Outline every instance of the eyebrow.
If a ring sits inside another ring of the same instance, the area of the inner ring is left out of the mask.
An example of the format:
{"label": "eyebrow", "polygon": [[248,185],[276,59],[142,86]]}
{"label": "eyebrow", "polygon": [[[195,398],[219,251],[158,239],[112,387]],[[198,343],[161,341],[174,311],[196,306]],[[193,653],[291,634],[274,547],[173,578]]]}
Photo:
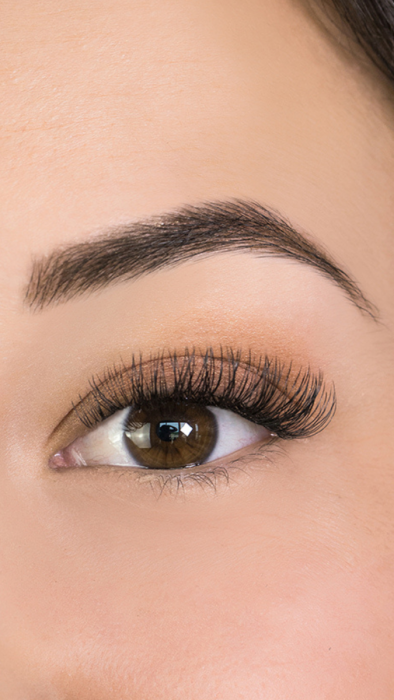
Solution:
{"label": "eyebrow", "polygon": [[328,253],[306,234],[294,228],[288,220],[275,211],[252,201],[235,200],[220,202],[210,202],[194,206],[186,206],[174,211],[116,228],[96,238],[55,250],[48,255],[33,260],[30,279],[25,291],[25,302],[30,309],[36,311],[103,289],[117,282],[131,280],[166,267],[173,267],[194,257],[233,251],[249,251],[256,255],[289,259],[312,267],[342,290],[357,308],[374,319],[378,321],[377,309],[364,295],[354,279],[336,264]]}

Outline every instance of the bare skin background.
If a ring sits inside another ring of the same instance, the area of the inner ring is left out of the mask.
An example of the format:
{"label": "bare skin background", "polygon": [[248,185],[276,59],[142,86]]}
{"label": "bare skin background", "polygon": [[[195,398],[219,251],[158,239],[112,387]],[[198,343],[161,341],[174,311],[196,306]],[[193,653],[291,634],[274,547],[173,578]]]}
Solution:
{"label": "bare skin background", "polygon": [[[2,2],[0,168],[0,353],[0,689],[6,700],[198,700],[369,699],[391,700],[394,692],[392,627],[394,578],[393,383],[393,113],[390,89],[373,66],[339,45],[303,3],[289,0],[210,2],[54,2]],[[229,485],[216,490],[192,489],[179,498],[169,491],[159,499],[149,486],[129,478],[127,470],[74,470],[61,474],[47,469],[50,455],[75,437],[74,426],[54,444],[49,437],[88,387],[90,377],[134,353],[222,345],[272,355],[321,371],[337,387],[338,407],[334,420],[316,437],[281,444],[268,458],[251,455]],[[34,260],[124,226],[191,205],[236,199],[257,202],[278,212],[322,247],[353,280],[378,312],[378,322],[355,306],[340,287],[306,264],[234,251],[197,258],[37,311],[26,307],[25,293]]]}

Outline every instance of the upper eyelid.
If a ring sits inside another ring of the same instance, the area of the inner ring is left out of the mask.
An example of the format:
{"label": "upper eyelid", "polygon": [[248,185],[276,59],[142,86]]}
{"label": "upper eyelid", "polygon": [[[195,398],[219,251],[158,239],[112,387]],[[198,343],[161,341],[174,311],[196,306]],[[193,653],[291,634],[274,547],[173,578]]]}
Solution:
{"label": "upper eyelid", "polygon": [[[272,361],[266,356],[255,359],[249,350],[246,361],[241,351],[234,352],[231,348],[220,349],[220,353],[215,354],[210,347],[205,354],[191,350],[185,349],[184,353],[177,353],[163,352],[146,360],[140,355],[138,361],[133,364],[135,375],[146,382],[144,376],[147,367],[157,365],[164,362],[174,363],[178,360],[184,363],[183,370],[187,371],[189,365],[197,360],[203,361],[207,359],[211,362],[220,362],[227,361],[228,366],[235,363],[238,368],[242,367],[258,378],[263,368],[267,376],[271,369],[271,375],[266,382],[267,387],[272,386],[276,375],[277,380],[290,377],[292,366],[290,362],[287,369],[275,357]],[[124,364],[107,369],[102,378],[91,378],[91,391],[75,405],[70,413],[75,412],[87,428],[91,429],[101,421],[113,414],[117,410],[121,410],[130,404],[132,397],[125,395],[125,388],[122,383],[123,377],[128,378],[130,385],[130,373],[132,369]],[[336,404],[335,386],[326,392],[322,374],[310,374],[304,370],[304,375],[300,372],[294,374],[293,383],[300,375],[304,386],[304,392],[309,388],[313,395],[313,383],[322,400],[322,410],[316,410],[315,417],[315,425],[313,425],[313,413],[311,413],[309,434],[314,434],[325,427],[325,423],[330,421],[335,412]],[[114,404],[114,395],[119,398],[119,393],[123,395],[123,401]],[[297,392],[301,388],[296,384]],[[303,395],[301,390],[301,402]]]}
{"label": "upper eyelid", "polygon": [[[100,394],[105,400],[106,398],[103,390],[107,388],[109,384],[129,374],[133,365],[129,365],[122,363],[106,369],[103,376],[92,376],[89,383],[91,390],[83,397],[79,396],[79,401],[73,405],[72,409],[69,413],[73,411],[77,412],[83,406],[94,396]],[[159,356],[149,358],[144,361],[141,355],[138,366],[143,376],[144,368],[150,366],[159,359],[167,360],[171,360],[176,356],[169,353],[164,353]],[[256,375],[259,371],[259,363],[254,364],[249,358],[249,363],[244,361],[239,363],[239,367],[248,369],[256,372]],[[181,354],[175,357],[193,359],[204,356],[196,354],[194,349],[190,352],[186,350],[186,354]],[[220,362],[222,359],[221,355],[216,355],[212,354],[212,359]],[[121,404],[118,410],[122,410],[126,405]]]}

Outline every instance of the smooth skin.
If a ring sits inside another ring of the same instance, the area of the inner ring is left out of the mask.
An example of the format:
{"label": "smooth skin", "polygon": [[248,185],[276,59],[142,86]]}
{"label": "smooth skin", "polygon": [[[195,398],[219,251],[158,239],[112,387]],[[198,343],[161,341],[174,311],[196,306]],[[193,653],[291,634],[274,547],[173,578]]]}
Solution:
{"label": "smooth skin", "polygon": [[[3,0],[1,5],[0,240],[0,696],[7,700],[390,700],[394,695],[394,440],[392,419],[394,404],[394,195],[394,112],[390,88],[357,50],[337,41],[308,6],[296,0],[63,0]],[[215,489],[188,486],[180,493],[170,488],[162,493],[124,470],[50,472],[48,458],[72,439],[72,426],[54,440],[53,433],[89,384],[89,379],[119,359],[166,349],[220,345],[244,348],[322,369],[337,390],[338,410],[330,425],[316,437],[278,444],[271,454],[245,457],[242,468]],[[234,198],[254,200],[279,211],[321,245],[354,278],[379,312],[378,323],[358,310],[333,283],[303,265],[241,253],[201,258],[34,314],[22,303],[33,256],[44,255],[61,246],[93,238],[107,228],[190,204]]]}

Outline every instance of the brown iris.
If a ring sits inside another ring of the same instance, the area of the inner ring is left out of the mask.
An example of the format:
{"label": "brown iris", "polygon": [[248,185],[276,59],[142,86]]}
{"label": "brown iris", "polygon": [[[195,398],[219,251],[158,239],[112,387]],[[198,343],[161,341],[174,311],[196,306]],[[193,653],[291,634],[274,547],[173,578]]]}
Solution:
{"label": "brown iris", "polygon": [[130,410],[125,431],[125,438],[127,446],[132,456],[140,466],[153,469],[175,469],[200,464],[207,460],[215,445],[217,432],[215,415],[208,408],[194,404],[172,402],[159,405],[153,405],[137,410]]}

